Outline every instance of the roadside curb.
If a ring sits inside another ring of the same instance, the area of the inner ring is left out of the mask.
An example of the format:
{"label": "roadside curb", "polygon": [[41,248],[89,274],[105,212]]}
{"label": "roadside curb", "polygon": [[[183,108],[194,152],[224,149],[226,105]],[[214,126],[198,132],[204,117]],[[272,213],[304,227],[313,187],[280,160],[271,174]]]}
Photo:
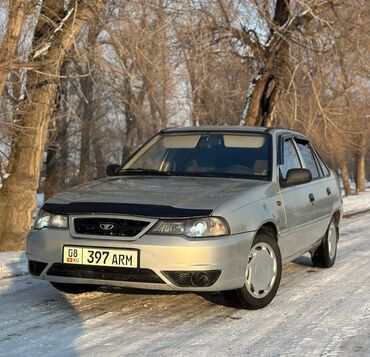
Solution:
{"label": "roadside curb", "polygon": [[364,214],[370,212],[370,208],[363,210],[354,212],[350,212],[350,213],[343,214],[343,218],[350,218],[354,216],[361,215],[359,214]]}

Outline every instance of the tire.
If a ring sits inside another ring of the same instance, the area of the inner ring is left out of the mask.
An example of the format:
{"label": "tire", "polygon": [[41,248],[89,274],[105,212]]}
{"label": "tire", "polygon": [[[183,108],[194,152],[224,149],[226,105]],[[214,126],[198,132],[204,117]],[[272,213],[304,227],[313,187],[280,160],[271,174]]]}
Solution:
{"label": "tire", "polygon": [[337,250],[337,243],[339,239],[339,229],[333,217],[328,228],[320,246],[316,250],[312,256],[312,261],[314,266],[321,268],[329,268],[333,266],[335,262],[336,258]]}
{"label": "tire", "polygon": [[[260,309],[266,306],[272,301],[276,294],[280,284],[282,269],[282,264],[280,251],[275,236],[269,232],[262,231],[257,234],[253,242],[247,264],[245,282],[242,288],[223,292],[227,301],[233,305],[241,308],[253,310]],[[253,285],[267,286],[265,290],[257,290]],[[260,264],[264,264],[270,268],[265,271],[260,269]],[[261,275],[256,277],[258,270]],[[256,260],[257,254],[259,258]],[[259,266],[251,264],[259,264]]]}
{"label": "tire", "polygon": [[99,286],[98,285],[80,284],[72,284],[64,283],[50,282],[51,285],[58,290],[64,293],[71,294],[81,294],[89,292],[95,291],[97,290]]}

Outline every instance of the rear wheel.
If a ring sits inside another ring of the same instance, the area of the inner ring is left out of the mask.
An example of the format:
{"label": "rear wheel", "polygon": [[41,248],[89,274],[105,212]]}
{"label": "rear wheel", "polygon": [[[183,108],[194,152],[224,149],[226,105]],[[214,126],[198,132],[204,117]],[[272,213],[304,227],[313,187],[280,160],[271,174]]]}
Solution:
{"label": "rear wheel", "polygon": [[90,292],[97,290],[99,286],[98,285],[80,284],[73,284],[63,283],[51,282],[51,285],[58,290],[65,293],[72,294],[80,294]]}
{"label": "rear wheel", "polygon": [[339,231],[336,223],[334,219],[332,219],[329,225],[328,229],[322,242],[320,246],[316,250],[312,256],[312,261],[314,266],[324,268],[329,268],[333,266],[335,262],[336,258],[337,250],[337,244],[339,237]]}
{"label": "rear wheel", "polygon": [[247,309],[259,309],[268,305],[273,299],[277,292],[281,279],[282,265],[280,251],[275,237],[270,232],[259,232],[256,237],[251,248],[248,258],[245,277],[245,282],[242,288],[224,292],[226,299],[234,305]]}

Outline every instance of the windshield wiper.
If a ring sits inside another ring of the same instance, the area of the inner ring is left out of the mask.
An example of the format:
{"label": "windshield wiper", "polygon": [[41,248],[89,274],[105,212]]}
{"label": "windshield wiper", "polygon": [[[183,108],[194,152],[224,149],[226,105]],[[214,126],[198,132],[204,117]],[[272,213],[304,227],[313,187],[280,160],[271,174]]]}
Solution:
{"label": "windshield wiper", "polygon": [[119,171],[118,175],[133,174],[153,175],[162,175],[166,176],[170,175],[170,172],[162,171],[153,169],[137,168],[129,168]]}
{"label": "windshield wiper", "polygon": [[171,172],[171,175],[176,176],[187,176],[204,177],[208,177],[213,175],[211,173],[199,172],[179,172],[173,171],[175,172]]}
{"label": "windshield wiper", "polygon": [[268,179],[267,175],[266,177],[258,175],[246,174],[229,173],[207,172],[171,172],[170,174],[173,176],[180,176],[201,177],[222,178],[248,179],[267,180],[269,180]]}

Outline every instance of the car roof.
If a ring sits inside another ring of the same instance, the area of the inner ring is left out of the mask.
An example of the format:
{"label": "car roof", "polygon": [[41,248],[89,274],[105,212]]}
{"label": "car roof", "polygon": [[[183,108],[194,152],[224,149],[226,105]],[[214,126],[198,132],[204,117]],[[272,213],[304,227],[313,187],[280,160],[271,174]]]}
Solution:
{"label": "car roof", "polygon": [[282,133],[291,134],[296,136],[303,137],[305,136],[301,133],[296,131],[288,130],[290,129],[278,128],[272,127],[272,128],[248,126],[187,126],[183,127],[176,127],[164,129],[160,133],[180,133],[203,132],[232,132],[249,133],[247,132],[254,133],[269,133],[275,135]]}

